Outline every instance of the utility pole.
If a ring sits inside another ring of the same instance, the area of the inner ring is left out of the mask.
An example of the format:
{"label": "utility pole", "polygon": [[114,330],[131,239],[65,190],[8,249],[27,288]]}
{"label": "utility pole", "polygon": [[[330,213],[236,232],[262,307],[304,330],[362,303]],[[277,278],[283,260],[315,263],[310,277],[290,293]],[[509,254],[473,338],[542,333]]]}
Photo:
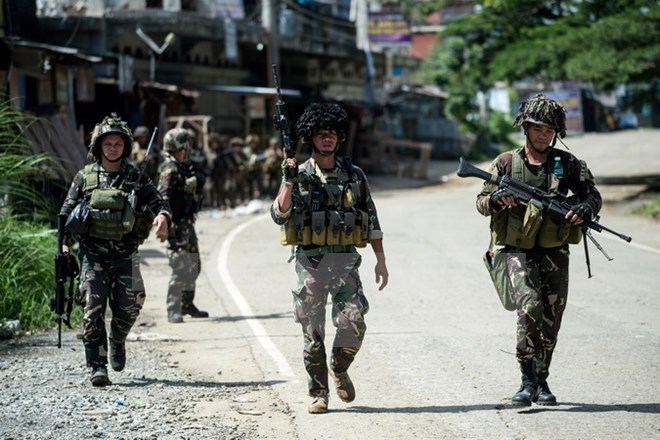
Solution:
{"label": "utility pole", "polygon": [[155,54],[161,55],[174,40],[175,36],[172,32],[168,33],[163,44],[159,46],[138,26],[136,30],[137,35],[145,42],[150,49],[150,81],[153,82],[155,81]]}

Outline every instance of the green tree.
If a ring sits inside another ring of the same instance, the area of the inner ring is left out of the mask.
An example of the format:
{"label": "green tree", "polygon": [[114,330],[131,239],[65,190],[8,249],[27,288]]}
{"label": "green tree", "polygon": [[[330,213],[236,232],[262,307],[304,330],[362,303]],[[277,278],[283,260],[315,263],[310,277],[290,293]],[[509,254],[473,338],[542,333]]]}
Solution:
{"label": "green tree", "polygon": [[[611,90],[621,84],[635,86],[643,98],[654,99],[654,93],[646,93],[658,87],[660,52],[660,3],[643,0],[564,0],[546,1],[524,0],[483,0],[473,2],[477,7],[478,13],[465,16],[450,24],[440,34],[441,42],[420,73],[422,79],[441,85],[450,94],[448,109],[454,117],[465,121],[474,111],[473,97],[480,91],[485,92],[497,81],[511,82],[531,78],[544,82],[567,80],[591,82],[597,89],[605,91]],[[465,2],[454,0],[417,1],[406,0],[403,7],[410,15],[421,14]]]}

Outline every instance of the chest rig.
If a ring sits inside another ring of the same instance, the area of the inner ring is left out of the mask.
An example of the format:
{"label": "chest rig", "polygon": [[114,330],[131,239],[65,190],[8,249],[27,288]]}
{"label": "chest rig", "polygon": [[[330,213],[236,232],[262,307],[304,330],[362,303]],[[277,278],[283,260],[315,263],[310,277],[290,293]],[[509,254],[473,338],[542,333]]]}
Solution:
{"label": "chest rig", "polygon": [[282,245],[303,245],[330,246],[339,245],[365,247],[368,240],[369,222],[368,213],[363,209],[366,195],[363,190],[363,184],[348,158],[338,159],[335,169],[328,171],[321,170],[314,160],[310,159],[302,165],[294,189],[294,206],[290,219],[282,227],[280,241]]}
{"label": "chest rig", "polygon": [[[530,249],[535,247],[550,248],[562,246],[568,243],[573,244],[579,243],[582,236],[581,227],[568,224],[544,214],[541,204],[533,200],[526,205],[520,205],[496,212],[493,216],[491,225],[493,241],[496,245],[506,245],[522,249]],[[557,153],[538,173],[534,173],[526,167],[520,154],[521,150],[512,151],[511,177],[546,191],[552,197],[564,198],[568,187],[566,175],[570,173],[570,163],[566,161]]]}
{"label": "chest rig", "polygon": [[122,168],[111,182],[107,173],[100,173],[98,164],[87,164],[84,169],[84,184],[83,189],[84,197],[88,198],[90,217],[89,236],[102,239],[116,241],[121,240],[124,235],[133,231],[135,223],[135,217],[134,206],[128,201],[131,196],[131,190],[135,184],[128,183],[132,173],[132,167],[127,170]]}

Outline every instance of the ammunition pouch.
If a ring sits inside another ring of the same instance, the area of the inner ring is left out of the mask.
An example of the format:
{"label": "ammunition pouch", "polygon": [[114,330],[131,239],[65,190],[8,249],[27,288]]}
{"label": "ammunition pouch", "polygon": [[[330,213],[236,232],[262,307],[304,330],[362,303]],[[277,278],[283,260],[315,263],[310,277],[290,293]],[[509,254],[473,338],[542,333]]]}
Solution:
{"label": "ammunition pouch", "polygon": [[[116,241],[120,240],[124,234],[132,230],[135,220],[133,209],[127,201],[127,194],[119,189],[111,188],[97,188],[92,191],[89,204],[91,220],[90,224],[89,235],[96,238]],[[130,229],[124,229],[130,225]]]}

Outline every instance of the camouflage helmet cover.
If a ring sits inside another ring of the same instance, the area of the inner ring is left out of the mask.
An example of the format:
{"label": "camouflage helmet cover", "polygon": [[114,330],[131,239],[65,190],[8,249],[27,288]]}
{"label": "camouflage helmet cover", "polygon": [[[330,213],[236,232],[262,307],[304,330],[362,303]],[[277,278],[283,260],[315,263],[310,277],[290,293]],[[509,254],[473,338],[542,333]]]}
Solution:
{"label": "camouflage helmet cover", "polygon": [[566,112],[563,106],[542,94],[537,94],[520,104],[513,126],[517,127],[522,125],[526,122],[547,126],[553,128],[559,137],[564,138],[566,135]]}
{"label": "camouflage helmet cover", "polygon": [[329,103],[312,103],[306,107],[303,113],[297,121],[295,127],[297,136],[307,143],[317,133],[322,130],[332,130],[337,132],[341,141],[345,137],[348,127],[348,116],[345,110],[337,104]]}
{"label": "camouflage helmet cover", "polygon": [[190,150],[190,135],[187,129],[181,128],[173,128],[166,132],[163,142],[164,144],[164,149],[166,152],[173,153],[180,151],[186,151],[188,154]]}
{"label": "camouflage helmet cover", "polygon": [[100,150],[101,144],[101,140],[105,135],[113,133],[121,136],[124,141],[124,149],[122,154],[122,158],[128,157],[131,151],[130,147],[133,142],[133,137],[127,122],[124,121],[113,112],[102,120],[102,122],[97,124],[91,134],[90,148],[90,152],[97,160],[101,160],[101,154]]}

